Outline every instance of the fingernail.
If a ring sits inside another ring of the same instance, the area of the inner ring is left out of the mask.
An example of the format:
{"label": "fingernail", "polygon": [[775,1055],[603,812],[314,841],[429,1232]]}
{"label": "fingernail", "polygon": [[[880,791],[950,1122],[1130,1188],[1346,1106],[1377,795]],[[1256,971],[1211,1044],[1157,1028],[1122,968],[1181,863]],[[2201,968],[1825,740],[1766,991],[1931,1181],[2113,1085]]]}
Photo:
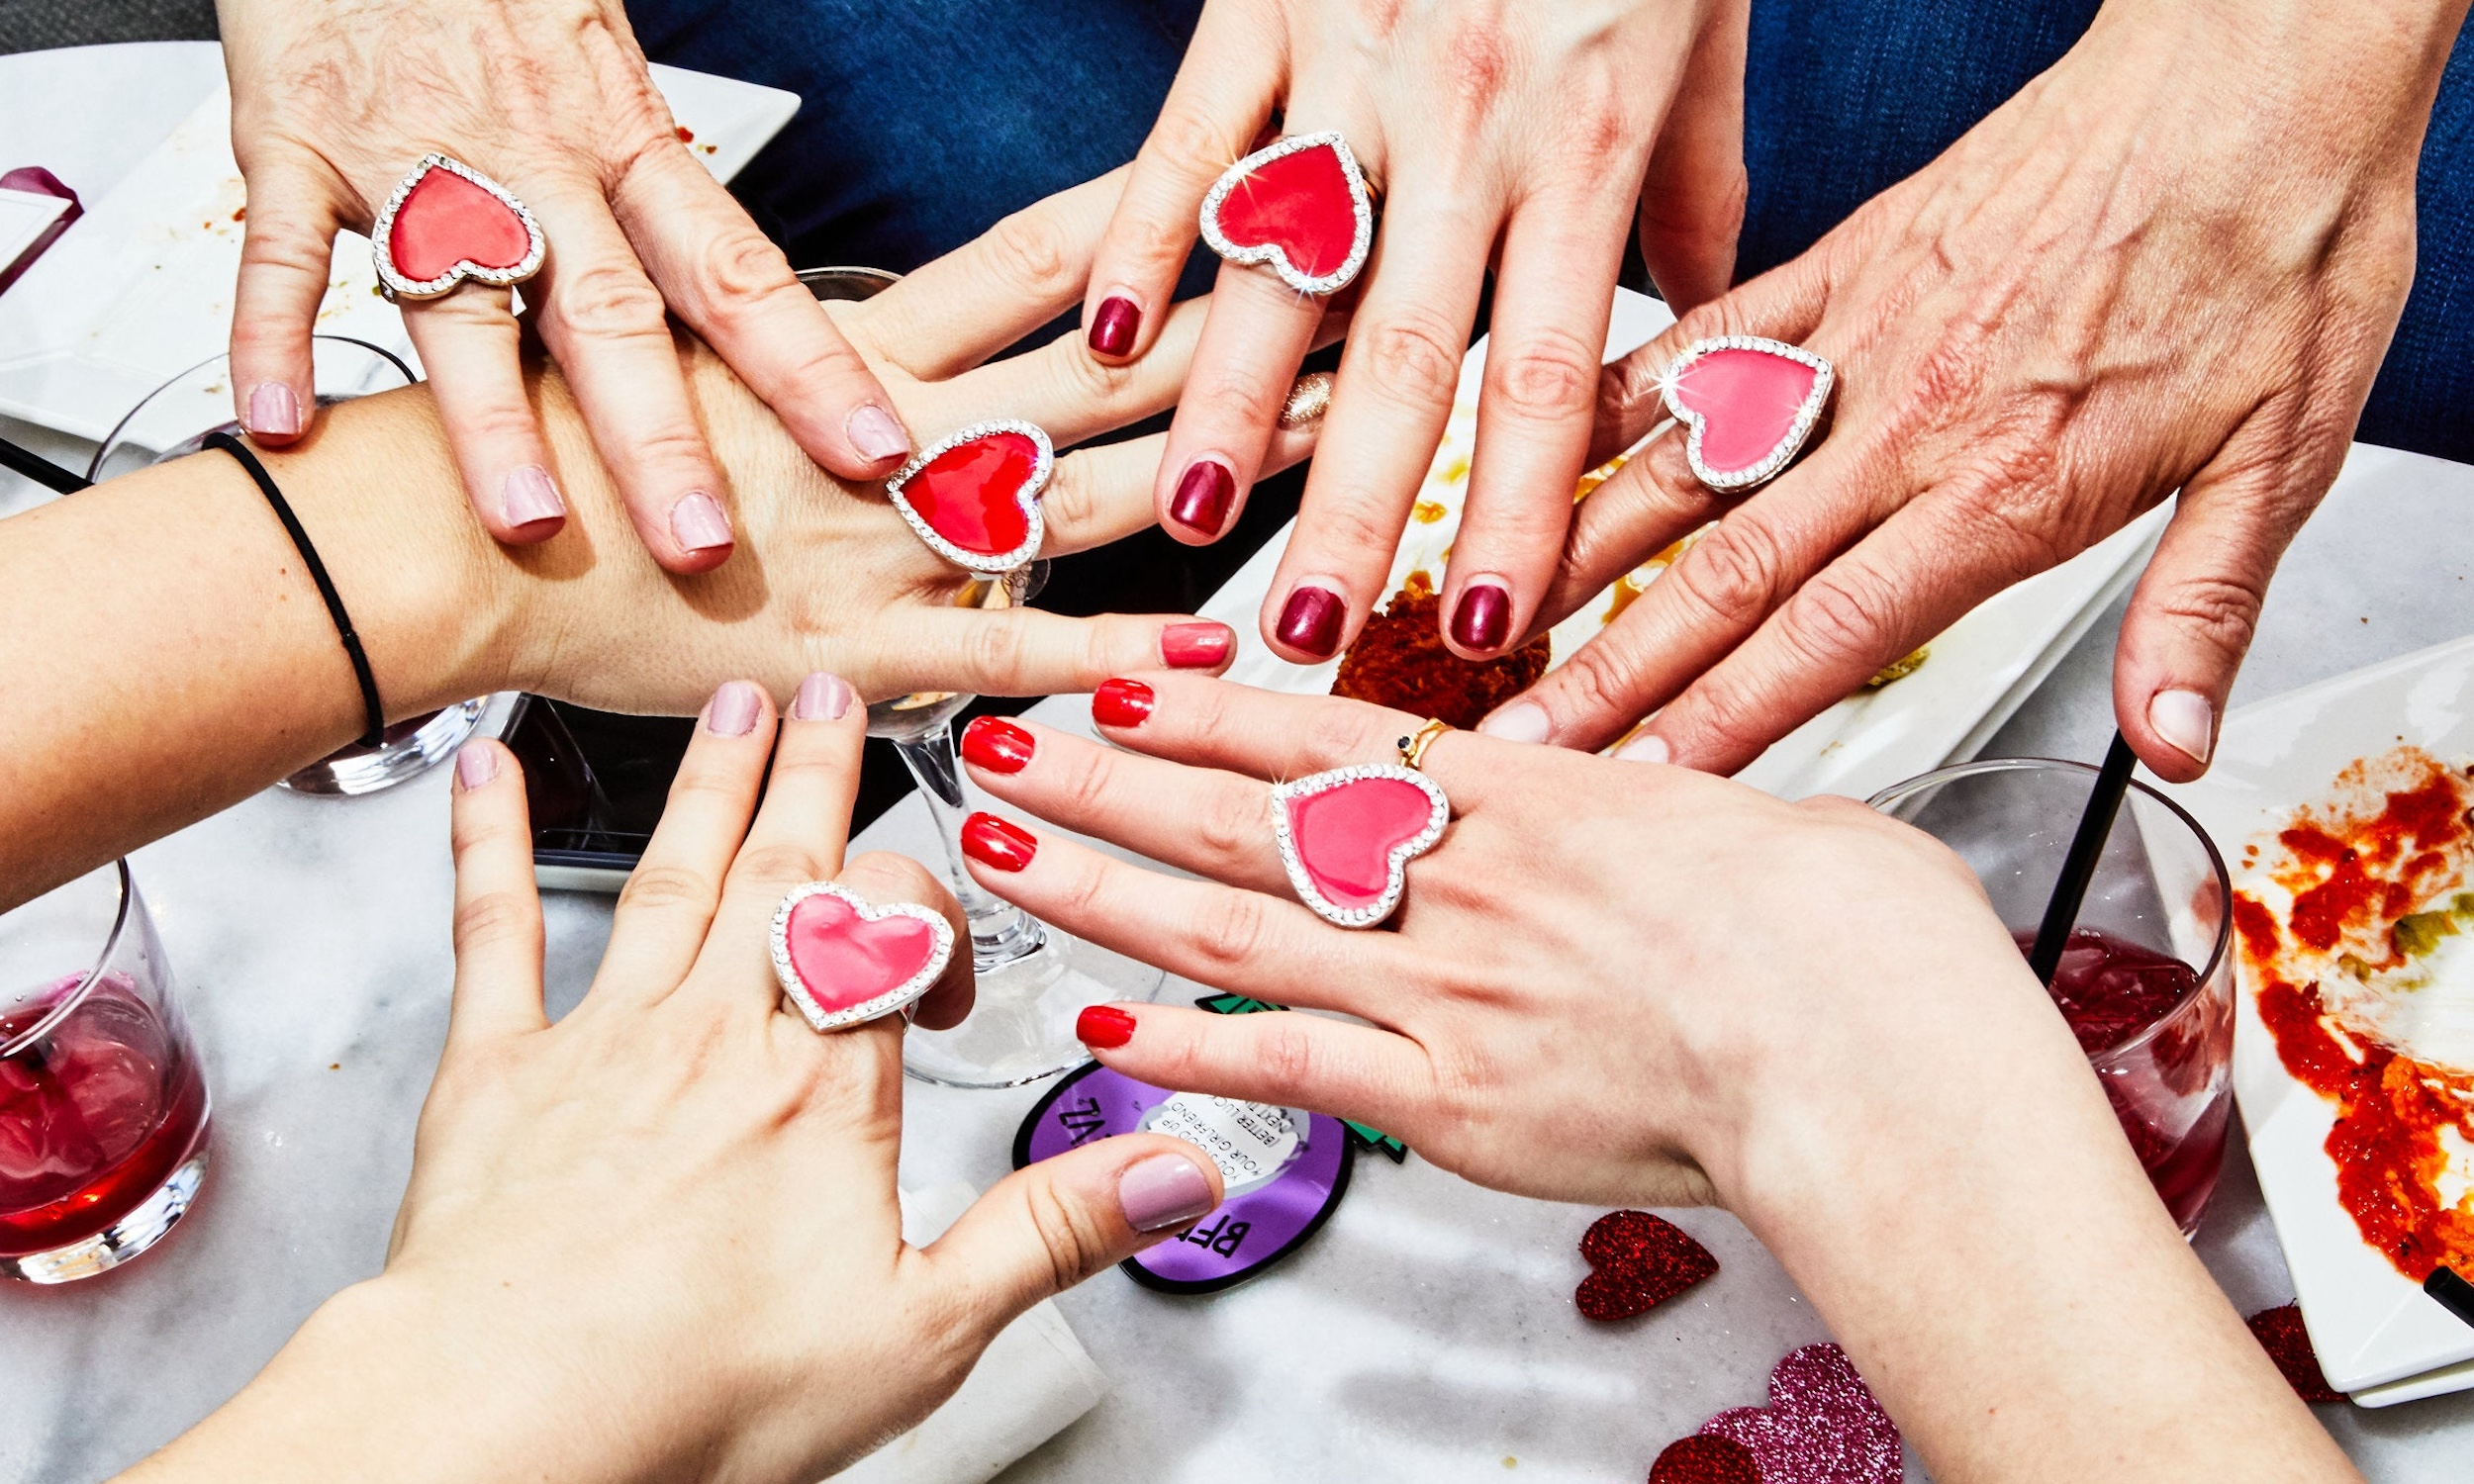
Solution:
{"label": "fingernail", "polygon": [[1541,744],[1547,740],[1551,729],[1550,718],[1544,708],[1534,702],[1524,700],[1510,703],[1489,714],[1479,722],[1477,729],[1481,734],[1507,741],[1529,744]]}
{"label": "fingernail", "polygon": [[1121,1209],[1128,1224],[1139,1233],[1155,1233],[1194,1221],[1215,1207],[1208,1178],[1191,1159],[1175,1154],[1161,1154],[1136,1162],[1120,1173],[1117,1190]]}
{"label": "fingernail", "polygon": [[1475,651],[1491,651],[1503,644],[1508,628],[1511,607],[1508,592],[1498,584],[1472,584],[1464,590],[1457,603],[1452,620],[1453,637],[1463,648]]}
{"label": "fingernail", "polygon": [[1336,593],[1321,587],[1301,586],[1292,591],[1285,604],[1276,631],[1280,640],[1290,648],[1322,660],[1336,651],[1346,611],[1345,603]]}
{"label": "fingernail", "polygon": [[1160,646],[1164,663],[1173,668],[1211,668],[1226,660],[1233,646],[1234,632],[1226,625],[1215,622],[1197,621],[1171,625],[1162,631]]}
{"label": "fingernail", "polygon": [[868,404],[857,409],[846,418],[846,433],[854,447],[867,458],[878,461],[906,457],[911,452],[911,441],[900,422],[884,407]]}
{"label": "fingernail", "polygon": [[456,762],[456,776],[459,784],[467,791],[477,788],[491,782],[498,772],[495,750],[486,743],[475,742],[464,745],[458,752]]}
{"label": "fingernail", "polygon": [[1671,761],[1671,748],[1665,739],[1655,734],[1644,733],[1624,744],[1613,756],[1619,760],[1641,763],[1665,764]]}
{"label": "fingernail", "polygon": [[720,506],[710,494],[698,491],[684,497],[672,508],[671,523],[674,534],[684,548],[693,552],[730,545],[734,539],[730,523]]}
{"label": "fingernail", "polygon": [[563,519],[569,511],[547,471],[538,466],[526,465],[511,471],[502,485],[502,516],[509,526],[522,527],[544,521]]}
{"label": "fingernail", "polygon": [[1102,683],[1094,694],[1092,710],[1094,721],[1103,725],[1124,728],[1139,727],[1151,715],[1156,699],[1155,690],[1141,681],[1122,678],[1112,678]]}
{"label": "fingernail", "polygon": [[1093,322],[1088,336],[1091,349],[1100,354],[1120,358],[1131,351],[1140,325],[1142,312],[1132,299],[1122,296],[1112,296],[1103,301]]}
{"label": "fingernail", "polygon": [[1083,1009],[1078,1017],[1076,1035],[1085,1045],[1097,1049],[1111,1049],[1121,1047],[1128,1043],[1136,1027],[1136,1019],[1128,1013],[1108,1005],[1094,1005]]}
{"label": "fingernail", "polygon": [[716,736],[739,737],[748,734],[754,726],[762,706],[761,693],[751,683],[736,681],[722,685],[714,694],[707,708],[706,721],[708,730]]}
{"label": "fingernail", "polygon": [[964,730],[962,750],[965,759],[974,765],[1001,775],[1015,775],[1030,762],[1036,749],[1033,735],[1009,720],[992,716],[983,716],[972,721]]}
{"label": "fingernail", "polygon": [[301,429],[300,404],[294,390],[282,382],[263,382],[254,388],[249,397],[248,431],[285,436],[297,434]]}
{"label": "fingernail", "polygon": [[806,721],[839,721],[846,713],[855,695],[846,681],[828,672],[815,672],[806,678],[797,692],[791,713],[795,719]]}
{"label": "fingernail", "polygon": [[1188,467],[1170,507],[1171,519],[1198,534],[1215,537],[1219,534],[1234,495],[1233,473],[1224,465],[1212,460],[1198,460]]}
{"label": "fingernail", "polygon": [[970,859],[996,870],[1008,873],[1018,872],[1030,864],[1036,853],[1036,841],[1029,833],[1007,821],[984,812],[975,812],[966,821],[960,833],[962,848]]}
{"label": "fingernail", "polygon": [[1314,426],[1327,415],[1331,402],[1335,378],[1331,372],[1312,372],[1299,377],[1294,381],[1277,420],[1280,428],[1293,430]]}
{"label": "fingernail", "polygon": [[2163,740],[2203,765],[2209,761],[2213,745],[2214,711],[2208,699],[2199,694],[2186,690],[2168,690],[2157,693],[2151,699],[2148,718],[2152,727]]}

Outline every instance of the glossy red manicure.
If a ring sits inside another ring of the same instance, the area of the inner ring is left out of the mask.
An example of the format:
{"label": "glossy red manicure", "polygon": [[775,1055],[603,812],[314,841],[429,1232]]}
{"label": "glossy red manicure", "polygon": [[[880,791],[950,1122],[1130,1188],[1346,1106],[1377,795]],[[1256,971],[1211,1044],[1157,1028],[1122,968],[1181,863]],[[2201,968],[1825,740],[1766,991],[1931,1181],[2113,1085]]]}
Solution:
{"label": "glossy red manicure", "polygon": [[1124,678],[1113,678],[1102,683],[1093,695],[1093,718],[1099,724],[1123,728],[1138,727],[1151,715],[1156,699],[1155,690],[1143,682]]}
{"label": "glossy red manicure", "polygon": [[1132,1015],[1108,1005],[1094,1005],[1081,1010],[1077,1023],[1077,1036],[1086,1046],[1095,1049],[1112,1049],[1127,1045],[1138,1023]]}
{"label": "glossy red manicure", "polygon": [[1327,658],[1336,651],[1346,613],[1345,604],[1337,594],[1319,587],[1302,586],[1293,590],[1284,606],[1276,631],[1282,643],[1317,659]]}
{"label": "glossy red manicure", "polygon": [[971,764],[1001,775],[1015,775],[1033,758],[1036,740],[1024,729],[1003,717],[984,716],[972,720],[963,732],[962,755]]}
{"label": "glossy red manicure", "polygon": [[1506,589],[1492,584],[1476,584],[1465,589],[1456,606],[1452,621],[1452,636],[1465,649],[1482,652],[1494,650],[1503,643],[1507,633],[1510,614],[1510,603]]}
{"label": "glossy red manicure", "polygon": [[1189,466],[1182,478],[1169,510],[1170,517],[1197,535],[1214,538],[1219,535],[1235,493],[1233,476],[1227,466],[1211,460],[1199,460]]}
{"label": "glossy red manicure", "polygon": [[1173,624],[1162,631],[1160,646],[1164,663],[1173,668],[1209,668],[1219,665],[1228,657],[1233,646],[1234,633],[1228,626],[1215,622],[1202,621]]}
{"label": "glossy red manicure", "polygon": [[1134,301],[1122,296],[1112,296],[1101,303],[1090,328],[1087,342],[1094,351],[1110,357],[1123,357],[1131,351],[1140,325],[1141,313]]}
{"label": "glossy red manicure", "polygon": [[1032,862],[1036,852],[1036,838],[1014,824],[986,812],[974,812],[965,822],[959,834],[963,851],[972,860],[996,870],[1009,873],[1018,872]]}

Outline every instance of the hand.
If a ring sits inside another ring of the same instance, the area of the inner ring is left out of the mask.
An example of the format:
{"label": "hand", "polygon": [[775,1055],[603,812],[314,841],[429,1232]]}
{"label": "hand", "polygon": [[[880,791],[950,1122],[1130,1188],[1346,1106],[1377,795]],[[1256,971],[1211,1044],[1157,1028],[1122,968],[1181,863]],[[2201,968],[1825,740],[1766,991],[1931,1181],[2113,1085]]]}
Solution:
{"label": "hand", "polygon": [[[664,303],[723,356],[811,458],[848,479],[881,478],[910,451],[908,437],[878,380],[792,273],[786,259],[686,148],[617,0],[222,0],[219,10],[234,98],[234,148],[247,182],[248,211],[231,345],[239,417],[261,442],[286,442],[305,430],[314,404],[310,338],[338,228],[366,232],[390,192],[425,152],[443,151],[502,183],[531,209],[550,244],[544,270],[522,289],[533,325],[576,390],[578,405],[645,546],[665,569],[689,573],[719,566],[733,549],[720,472],[671,349]],[[464,489],[483,524],[501,542],[535,543],[560,530],[567,514],[540,426],[527,403],[508,291],[468,283],[437,300],[402,303],[406,325],[428,370]]]}
{"label": "hand", "polygon": [[[821,1036],[784,1007],[767,949],[769,922],[783,893],[806,880],[837,880],[870,899],[933,903],[968,941],[958,906],[916,862],[886,854],[843,860],[865,719],[847,684],[819,674],[779,727],[760,687],[734,682],[707,706],[643,864],[619,902],[602,969],[581,1004],[553,1026],[543,1016],[543,924],[532,876],[522,771],[498,744],[476,743],[459,758],[454,816],[457,974],[447,1045],[418,1131],[415,1161],[384,1274],[332,1299],[241,1395],[130,1478],[807,1481],[834,1471],[918,1421],[957,1387],[994,1335],[1030,1305],[1122,1259],[1210,1209],[1222,1189],[1210,1160],[1177,1140],[1145,1134],[1109,1139],[1010,1175],[923,1251],[904,1246],[896,1198],[904,1022],[898,1015]],[[920,1006],[922,1024],[953,1024],[970,1006],[968,950]]]}
{"label": "hand", "polygon": [[[1194,238],[1201,198],[1276,116],[1287,135],[1338,129],[1380,189],[1381,223],[1329,417],[1331,430],[1263,611],[1262,633],[1278,654],[1306,664],[1329,658],[1380,601],[1400,534],[1448,417],[1490,255],[1500,243],[1494,318],[1468,507],[1444,592],[1445,639],[1470,658],[1495,654],[1522,635],[1553,575],[1584,454],[1611,298],[1636,212],[1647,265],[1678,309],[1712,298],[1729,285],[1745,194],[1740,129],[1747,7],[1743,0],[1441,0],[1401,7],[1310,0],[1210,0],[1094,266],[1084,311],[1093,348],[1115,358],[1148,354]],[[1321,311],[1264,269],[1226,265],[1157,482],[1162,525],[1187,542],[1211,542],[1235,520]]]}
{"label": "hand", "polygon": [[1583,502],[1539,627],[1576,609],[1624,570],[1710,519],[1720,522],[1594,641],[1484,725],[1501,736],[1596,748],[1657,712],[1624,755],[1730,773],[2006,586],[2060,563],[2180,489],[2179,506],[2133,598],[2117,653],[2115,703],[2121,728],[2152,770],[2174,782],[2199,776],[2277,558],[2337,471],[2412,279],[2415,170],[2425,120],[2456,20],[2275,4],[2170,5],[2115,0],[2071,52],[1924,170],[1870,203],[1802,257],[1699,310],[1607,375],[1605,451],[1630,443],[1662,417],[1657,377],[1690,340],[1747,332],[1803,344],[1833,361],[1842,377],[1827,441],[1776,482],[1732,509],[1690,478],[1677,436],[1665,436]]}
{"label": "hand", "polygon": [[1343,931],[1292,900],[1267,815],[1267,781],[1382,760],[1420,718],[1337,698],[1273,696],[1191,676],[1111,681],[1097,710],[1111,748],[1020,722],[975,722],[972,774],[995,796],[1205,880],[1161,876],[1049,832],[990,821],[965,831],[975,877],[1058,926],[1219,988],[1300,1008],[1301,1013],[1219,1016],[1174,1005],[1122,1004],[1086,1015],[1085,1036],[1105,1065],[1154,1084],[1326,1111],[1385,1128],[1432,1161],[1497,1188],[1594,1204],[1723,1201],[1762,1240],[1843,1343],[1938,1479],[2175,1481],[2219,1467],[2245,1479],[2351,1480],[2343,1458],[2283,1382],[2165,1216],[2073,1038],[1962,864],[1927,837],[1842,798],[1791,804],[1695,773],[1446,733],[1424,755],[1457,814],[1438,847],[1407,865],[1407,894],[1390,930]]}

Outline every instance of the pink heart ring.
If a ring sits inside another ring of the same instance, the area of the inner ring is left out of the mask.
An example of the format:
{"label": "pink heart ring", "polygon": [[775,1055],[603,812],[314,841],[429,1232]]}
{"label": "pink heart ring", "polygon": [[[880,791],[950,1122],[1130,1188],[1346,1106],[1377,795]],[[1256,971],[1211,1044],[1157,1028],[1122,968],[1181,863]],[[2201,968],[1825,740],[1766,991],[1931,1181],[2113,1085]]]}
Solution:
{"label": "pink heart ring", "polygon": [[1670,414],[1688,426],[1687,459],[1694,476],[1710,490],[1726,493],[1749,491],[1781,473],[1803,447],[1829,401],[1836,378],[1831,362],[1798,346],[1758,336],[1732,335],[1696,341],[1664,374],[1664,400]]}
{"label": "pink heart ring", "polygon": [[1405,866],[1437,844],[1449,823],[1450,805],[1443,789],[1421,771],[1395,765],[1361,765],[1322,773],[1273,787],[1272,797],[1277,845],[1290,881],[1303,903],[1326,920],[1345,928],[1370,928],[1383,921],[1397,908],[1405,889]]}
{"label": "pink heart ring", "polygon": [[378,214],[372,232],[373,256],[382,291],[390,299],[430,299],[447,294],[467,279],[505,288],[531,278],[541,267],[546,249],[545,237],[527,208],[502,185],[464,163],[441,153],[424,155],[395,188]]}
{"label": "pink heart ring", "polygon": [[943,913],[912,901],[872,905],[844,886],[811,881],[787,892],[771,923],[772,961],[781,988],[819,1034],[908,1009],[938,980],[951,956],[955,933]]}

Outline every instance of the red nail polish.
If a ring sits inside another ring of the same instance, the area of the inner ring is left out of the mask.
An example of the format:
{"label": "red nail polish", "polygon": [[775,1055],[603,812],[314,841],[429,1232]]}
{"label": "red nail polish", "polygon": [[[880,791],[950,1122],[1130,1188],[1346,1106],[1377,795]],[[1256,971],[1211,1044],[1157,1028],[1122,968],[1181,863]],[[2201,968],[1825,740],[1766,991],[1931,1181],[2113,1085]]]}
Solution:
{"label": "red nail polish", "polygon": [[1093,716],[1098,724],[1129,729],[1140,725],[1151,715],[1156,699],[1156,692],[1145,683],[1131,679],[1113,678],[1102,683],[1093,695]]}
{"label": "red nail polish", "polygon": [[1112,296],[1101,303],[1089,330],[1088,341],[1092,351],[1111,357],[1123,357],[1132,351],[1142,318],[1139,308],[1129,297]]}
{"label": "red nail polish", "polygon": [[1338,595],[1319,587],[1301,587],[1294,589],[1285,604],[1276,631],[1282,643],[1317,659],[1328,658],[1337,648],[1347,608]]}
{"label": "red nail polish", "polygon": [[974,812],[959,831],[963,852],[972,860],[996,870],[1010,873],[1020,871],[1032,861],[1036,852],[1036,839],[1014,824],[985,812]]}
{"label": "red nail polish", "polygon": [[1202,621],[1174,624],[1163,630],[1160,645],[1164,663],[1173,668],[1211,668],[1227,659],[1233,645],[1234,632],[1225,625],[1215,622]]}
{"label": "red nail polish", "polygon": [[1171,518],[1194,533],[1208,537],[1219,535],[1234,496],[1233,476],[1227,467],[1215,461],[1199,460],[1189,467],[1182,479],[1169,510]]}
{"label": "red nail polish", "polygon": [[1510,614],[1510,604],[1507,590],[1492,584],[1477,584],[1465,589],[1456,606],[1452,621],[1453,639],[1465,649],[1483,652],[1497,649],[1506,639]]}
{"label": "red nail polish", "polygon": [[1133,1016],[1108,1005],[1094,1005],[1081,1010],[1077,1023],[1077,1036],[1086,1046],[1095,1049],[1111,1049],[1124,1046],[1131,1038],[1137,1023]]}
{"label": "red nail polish", "polygon": [[1036,744],[1032,734],[1009,720],[993,716],[983,716],[973,720],[963,731],[962,755],[971,764],[998,774],[1010,775],[1018,773],[1033,757]]}

